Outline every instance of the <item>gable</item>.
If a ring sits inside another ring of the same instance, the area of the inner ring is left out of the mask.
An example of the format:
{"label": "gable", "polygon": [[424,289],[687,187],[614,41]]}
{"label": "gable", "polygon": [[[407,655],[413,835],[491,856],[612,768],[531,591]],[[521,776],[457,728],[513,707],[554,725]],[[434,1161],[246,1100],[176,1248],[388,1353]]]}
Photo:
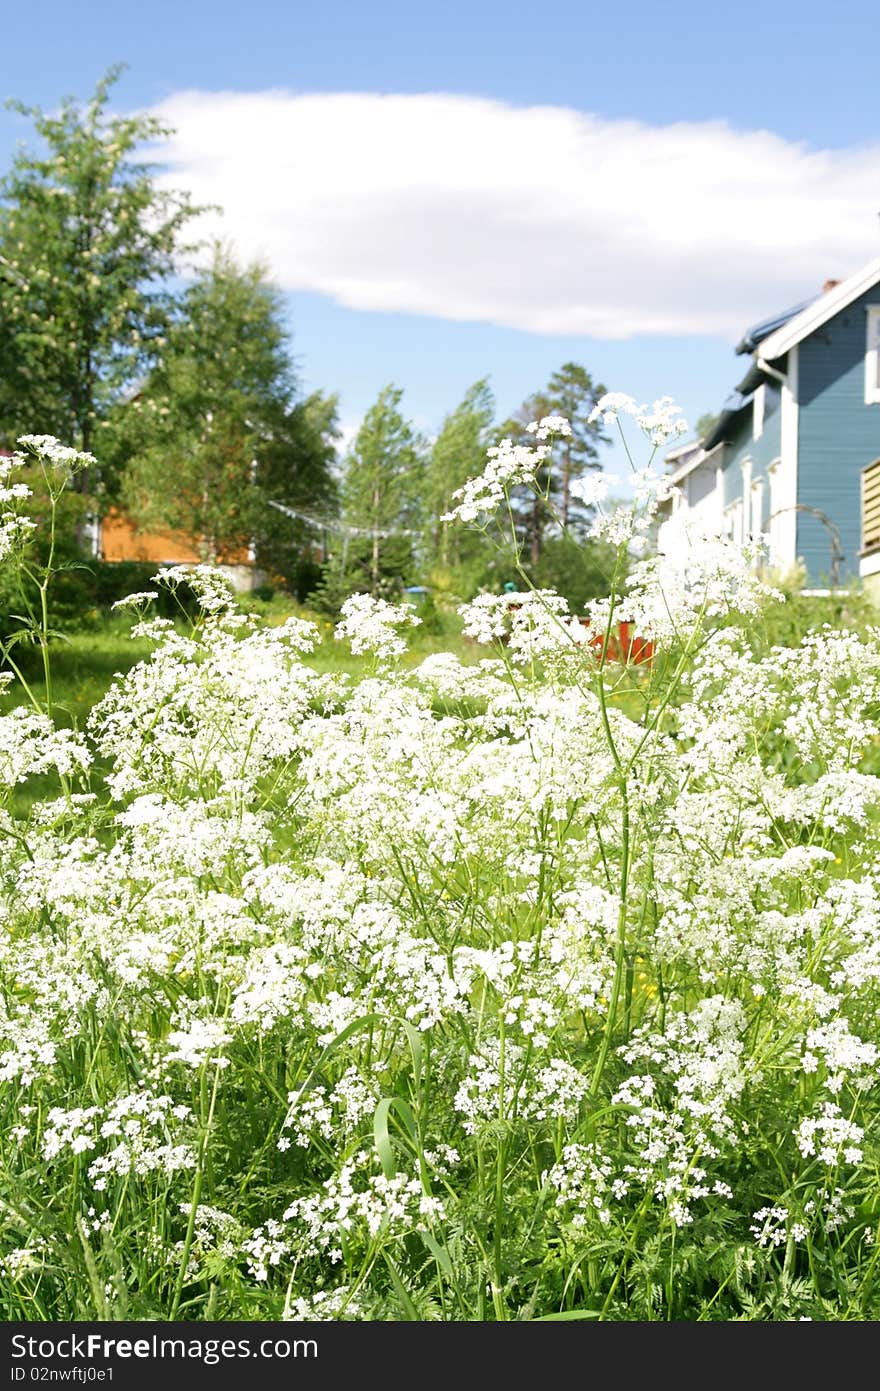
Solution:
{"label": "gable", "polygon": [[860,270],[820,296],[776,331],[763,340],[757,357],[758,361],[774,362],[811,335],[823,329],[827,323],[880,285],[880,258],[875,258]]}

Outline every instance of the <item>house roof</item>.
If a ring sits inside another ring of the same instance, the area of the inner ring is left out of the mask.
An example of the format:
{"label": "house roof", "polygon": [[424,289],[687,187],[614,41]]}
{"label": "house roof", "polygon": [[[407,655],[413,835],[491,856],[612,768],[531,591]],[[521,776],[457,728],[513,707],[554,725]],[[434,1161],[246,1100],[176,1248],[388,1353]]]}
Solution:
{"label": "house roof", "polygon": [[763,340],[761,354],[766,361],[772,361],[783,356],[793,347],[822,326],[880,280],[880,257],[874,259],[851,276],[812,301]]}
{"label": "house roof", "polygon": [[675,464],[677,465],[695,452],[702,449],[702,439],[694,438],[688,440],[674,449],[666,453],[665,460],[668,464]]}
{"label": "house roof", "polygon": [[[706,463],[715,452],[714,448],[706,449],[703,443],[698,441],[692,441],[687,447],[674,451],[666,456],[667,462],[676,465],[670,475],[668,481],[675,486],[691,473]],[[681,461],[676,464],[678,457]]]}
{"label": "house roof", "polygon": [[735,350],[738,355],[753,351],[776,331],[788,323],[796,316],[813,304],[814,300],[807,300],[746,330]]}
{"label": "house roof", "polygon": [[666,461],[672,468],[674,478],[682,477],[698,464],[725,439],[730,424],[753,400],[756,388],[773,377],[776,372],[765,372],[762,365],[782,358],[791,348],[814,332],[880,281],[880,256],[848,278],[825,290],[816,297],[749,328],[735,348],[738,354],[753,353],[753,359],[745,376],[724,402],[717,423],[702,442],[703,453],[695,459],[686,456],[694,444],[689,444],[667,454]]}
{"label": "house roof", "polygon": [[[775,334],[814,307],[815,301],[809,300],[777,314],[746,330],[735,350],[737,354],[754,353],[755,357],[743,379],[724,401],[716,424],[703,441],[704,449],[710,451],[723,441],[732,420],[753,401],[755,390],[769,378],[759,365],[758,348],[772,339]],[[669,455],[668,462],[674,462],[673,456]]]}
{"label": "house roof", "polygon": [[703,441],[704,449],[710,451],[726,437],[727,427],[734,418],[753,401],[756,389],[763,382],[767,380],[766,375],[754,362],[736,389],[730,393],[724,402],[717,422]]}

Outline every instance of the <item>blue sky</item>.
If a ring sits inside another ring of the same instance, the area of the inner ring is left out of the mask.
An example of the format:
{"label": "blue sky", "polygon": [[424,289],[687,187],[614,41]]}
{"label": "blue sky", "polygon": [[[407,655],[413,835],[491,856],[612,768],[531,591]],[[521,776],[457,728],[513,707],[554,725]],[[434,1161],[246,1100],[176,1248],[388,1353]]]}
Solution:
{"label": "blue sky", "polygon": [[[880,138],[874,101],[876,14],[864,0],[829,8],[748,0],[724,11],[702,4],[447,1],[443,6],[326,0],[319,6],[271,0],[130,4],[93,0],[85,7],[33,0],[4,14],[3,59],[6,93],[51,108],[65,93],[85,97],[111,62],[129,64],[115,96],[120,107],[160,109],[180,133],[169,158],[174,178],[225,204],[223,230],[246,254],[264,255],[285,291],[302,385],[340,391],[342,418],[353,424],[387,381],[403,386],[409,414],[430,433],[476,377],[490,375],[501,415],[510,411],[566,359],[580,361],[607,386],[646,399],[672,393],[691,420],[720,403],[743,369],[731,346],[746,324],[819,291],[824,278],[848,274],[880,250]],[[24,124],[0,113],[0,164],[6,165]]]}

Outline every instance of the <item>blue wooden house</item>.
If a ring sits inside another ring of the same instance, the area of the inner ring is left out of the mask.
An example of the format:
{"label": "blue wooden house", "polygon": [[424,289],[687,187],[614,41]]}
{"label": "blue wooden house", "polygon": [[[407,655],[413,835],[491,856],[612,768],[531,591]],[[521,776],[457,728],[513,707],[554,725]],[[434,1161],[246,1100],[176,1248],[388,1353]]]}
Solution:
{"label": "blue wooden house", "polygon": [[818,296],[748,330],[735,349],[749,364],[737,387],[725,402],[716,426],[705,438],[675,449],[666,459],[677,488],[671,507],[691,511],[712,527],[738,540],[761,533],[769,539],[770,566],[781,571],[803,564],[808,589],[822,591],[859,577],[880,585],[880,257],[844,281],[828,281]]}

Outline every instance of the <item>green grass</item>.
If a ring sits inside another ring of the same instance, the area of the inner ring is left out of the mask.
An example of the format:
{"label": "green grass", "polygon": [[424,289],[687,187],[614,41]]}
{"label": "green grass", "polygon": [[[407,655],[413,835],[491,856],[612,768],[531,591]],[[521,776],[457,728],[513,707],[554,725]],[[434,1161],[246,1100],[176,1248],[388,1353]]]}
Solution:
{"label": "green grass", "polygon": [[[145,640],[131,638],[131,621],[112,617],[99,626],[70,632],[52,644],[53,717],[58,725],[81,729],[90,710],[104,695],[117,674],[126,672],[137,662],[148,656],[152,645]],[[20,646],[14,656],[21,662],[28,685],[39,702],[45,700],[45,686],[36,649],[25,650]],[[0,700],[0,713],[6,713],[15,706],[26,702],[26,694],[16,680]]]}
{"label": "green grass", "polygon": [[[72,629],[52,643],[53,715],[58,725],[81,729],[92,707],[104,696],[117,674],[123,674],[150,655],[153,646],[149,641],[131,637],[132,617],[114,614],[94,625]],[[308,660],[318,672],[338,671],[358,677],[368,671],[369,659],[353,656],[346,643],[332,641],[333,621],[278,595],[268,602],[245,597],[241,603],[242,610],[255,614],[269,624],[279,625],[292,615],[317,622],[325,641]],[[465,662],[476,662],[486,652],[461,636],[460,622],[455,615],[441,615],[434,629],[412,629],[404,666],[416,666],[430,654],[449,650]],[[18,647],[15,656],[36,699],[42,702],[46,697],[38,649]],[[17,680],[0,698],[0,715],[27,701],[27,696]]]}

